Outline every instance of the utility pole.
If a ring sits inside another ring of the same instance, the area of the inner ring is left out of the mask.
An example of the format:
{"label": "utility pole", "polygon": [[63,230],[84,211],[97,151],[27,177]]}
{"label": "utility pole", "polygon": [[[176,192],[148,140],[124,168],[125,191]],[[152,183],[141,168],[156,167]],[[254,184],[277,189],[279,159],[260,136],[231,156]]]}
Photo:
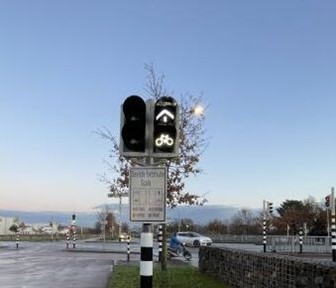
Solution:
{"label": "utility pole", "polygon": [[329,213],[330,215],[329,209],[331,212],[332,207],[330,206],[332,206],[331,202],[333,201],[331,199],[332,195],[330,194],[325,197],[326,214],[327,218],[326,221],[327,219],[327,235],[329,238],[331,234],[330,233],[330,218]]}

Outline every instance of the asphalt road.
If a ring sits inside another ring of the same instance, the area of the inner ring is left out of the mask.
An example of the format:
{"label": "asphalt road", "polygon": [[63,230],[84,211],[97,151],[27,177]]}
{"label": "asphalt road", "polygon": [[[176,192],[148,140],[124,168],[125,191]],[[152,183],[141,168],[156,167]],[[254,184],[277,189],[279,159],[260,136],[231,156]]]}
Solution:
{"label": "asphalt road", "polygon": [[[78,241],[74,250],[70,244],[68,251],[65,242],[21,242],[17,250],[14,242],[0,242],[0,288],[70,288],[74,287],[83,288],[105,288],[110,274],[114,264],[127,259],[127,247],[126,243],[89,243]],[[130,261],[140,261],[140,242],[132,242]],[[194,248],[188,248],[191,252],[193,256],[192,260],[188,263],[196,267],[198,266],[198,249]],[[158,251],[157,243],[154,243],[154,261],[157,261]]]}
{"label": "asphalt road", "polygon": [[50,243],[25,242],[20,244],[18,251],[15,247],[15,243],[1,243],[3,247],[0,250],[0,286],[7,288],[44,288],[48,287],[53,288],[68,288],[72,287],[91,288],[105,288],[111,269],[113,262],[118,256],[110,253],[72,253],[65,251],[65,243],[54,242]]}
{"label": "asphalt road", "polygon": [[[78,241],[74,250],[71,243],[68,250],[66,249],[66,242],[62,242],[21,242],[17,250],[14,242],[0,242],[0,287],[5,288],[70,288],[74,287],[87,288],[105,288],[113,265],[119,261],[125,261],[127,258],[127,244],[118,242],[108,243],[86,242]],[[243,250],[256,251],[261,251],[262,247],[249,244],[234,244],[213,244],[214,246],[227,247]],[[131,261],[140,261],[140,242],[136,239],[131,244]],[[181,256],[179,260],[187,262],[194,267],[198,267],[198,248],[186,247],[193,254],[190,263]],[[158,253],[158,243],[154,242],[154,261],[157,261]]]}

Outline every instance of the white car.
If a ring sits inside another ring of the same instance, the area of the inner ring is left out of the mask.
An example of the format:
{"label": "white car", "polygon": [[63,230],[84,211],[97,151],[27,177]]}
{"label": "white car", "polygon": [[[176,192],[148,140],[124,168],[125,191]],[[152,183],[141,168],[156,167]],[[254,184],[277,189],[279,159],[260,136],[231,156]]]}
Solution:
{"label": "white car", "polygon": [[125,233],[121,233],[119,236],[119,242],[124,242],[131,241],[131,237],[130,234]]}
{"label": "white car", "polygon": [[212,239],[208,237],[201,235],[200,234],[195,232],[191,232],[187,231],[188,232],[177,232],[176,235],[177,239],[181,242],[188,246],[200,247],[201,246],[210,246],[212,243]]}

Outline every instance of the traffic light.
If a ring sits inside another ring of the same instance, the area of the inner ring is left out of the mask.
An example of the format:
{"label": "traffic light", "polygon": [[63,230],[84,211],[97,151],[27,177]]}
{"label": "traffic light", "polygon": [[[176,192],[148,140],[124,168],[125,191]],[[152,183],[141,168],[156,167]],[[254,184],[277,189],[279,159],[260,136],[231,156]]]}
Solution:
{"label": "traffic light", "polygon": [[273,203],[271,202],[266,203],[268,204],[268,210],[270,215],[272,215],[273,211]]}
{"label": "traffic light", "polygon": [[145,156],[146,148],[146,104],[142,98],[136,95],[132,95],[127,98],[124,102],[122,106],[121,117],[121,125],[120,148],[120,152],[122,156],[129,157],[140,157]]}
{"label": "traffic light", "polygon": [[178,149],[179,145],[178,141],[179,123],[179,108],[177,103],[174,98],[165,96],[167,97],[162,97],[157,100],[154,106],[153,133],[153,157],[168,158],[173,158],[178,156]]}
{"label": "traffic light", "polygon": [[330,195],[329,195],[325,197],[325,205],[327,208],[330,207]]}

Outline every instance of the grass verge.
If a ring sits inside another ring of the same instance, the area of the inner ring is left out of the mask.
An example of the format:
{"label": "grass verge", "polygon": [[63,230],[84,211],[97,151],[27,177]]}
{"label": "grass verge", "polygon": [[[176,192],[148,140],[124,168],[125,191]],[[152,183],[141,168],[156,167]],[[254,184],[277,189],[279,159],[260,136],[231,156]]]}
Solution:
{"label": "grass verge", "polygon": [[[162,271],[159,267],[154,267],[153,276],[153,288],[181,288],[186,287],[201,288],[222,288],[227,287],[222,283],[218,281],[209,275],[200,273],[196,268],[189,266],[177,267],[171,266],[173,267],[168,267],[166,271]],[[113,271],[107,288],[135,288],[140,287],[139,267],[135,266],[129,266],[117,265],[113,267]]]}

